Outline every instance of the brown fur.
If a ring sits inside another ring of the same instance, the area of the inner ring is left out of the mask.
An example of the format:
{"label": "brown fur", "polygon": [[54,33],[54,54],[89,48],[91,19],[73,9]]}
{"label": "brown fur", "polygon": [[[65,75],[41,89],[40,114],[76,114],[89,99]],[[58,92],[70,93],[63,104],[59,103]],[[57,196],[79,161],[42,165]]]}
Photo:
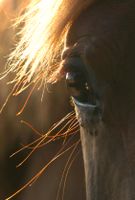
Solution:
{"label": "brown fur", "polygon": [[134,77],[135,71],[134,49],[135,45],[135,5],[134,1],[103,1],[105,2],[100,2],[87,9],[75,22],[71,28],[67,37],[66,50],[65,48],[64,59],[67,61],[70,55],[78,54],[83,59],[86,64],[86,71],[90,80],[92,68],[97,81],[97,93],[104,87],[104,92],[100,97],[100,101],[102,105],[102,117],[96,127],[97,136],[91,135],[92,128],[90,121],[91,117],[86,106],[84,109],[80,106],[76,105],[77,113],[79,121],[83,122],[81,129],[82,148],[84,156],[84,162],[86,178],[86,186],[87,200],[132,200],[135,196],[134,186],[135,178],[135,114],[134,116],[135,110],[134,104],[135,100],[135,88],[134,90],[135,81]]}

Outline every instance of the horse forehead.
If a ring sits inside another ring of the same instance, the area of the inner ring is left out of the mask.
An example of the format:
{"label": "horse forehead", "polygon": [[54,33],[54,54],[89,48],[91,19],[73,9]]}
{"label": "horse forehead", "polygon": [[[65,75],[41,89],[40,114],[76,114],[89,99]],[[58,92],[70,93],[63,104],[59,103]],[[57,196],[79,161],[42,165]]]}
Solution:
{"label": "horse forehead", "polygon": [[[105,36],[114,32],[122,31],[126,31],[131,28],[129,27],[134,25],[135,21],[135,1],[131,0],[119,1],[114,0],[114,1],[109,0],[107,1],[101,1],[96,3],[85,10],[75,21],[72,25],[68,33],[67,38],[66,44],[70,46],[71,45],[76,42],[79,38],[84,37],[88,35],[94,38],[105,37]],[[134,28],[135,30],[135,25]]]}

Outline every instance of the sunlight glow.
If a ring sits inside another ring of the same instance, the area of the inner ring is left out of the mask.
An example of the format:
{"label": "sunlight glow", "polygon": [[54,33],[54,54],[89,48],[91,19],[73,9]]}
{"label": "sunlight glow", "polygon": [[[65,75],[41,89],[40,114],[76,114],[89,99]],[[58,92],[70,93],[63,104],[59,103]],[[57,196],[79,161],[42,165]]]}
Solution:
{"label": "sunlight glow", "polygon": [[2,5],[4,2],[4,0],[0,0],[0,7],[4,6]]}
{"label": "sunlight glow", "polygon": [[16,44],[15,49],[11,53],[8,60],[6,70],[0,74],[0,80],[6,76],[11,72],[15,73],[15,78],[8,83],[14,83],[14,90],[13,95],[18,94],[17,95],[33,84],[35,84],[40,78],[41,83],[41,87],[44,86],[45,82],[49,82],[54,83],[59,79],[60,75],[58,70],[60,65],[61,59],[62,49],[64,48],[65,40],[66,35],[76,17],[88,6],[93,3],[94,0],[46,0],[30,0],[30,2],[16,23],[19,29],[17,36],[18,41]]}
{"label": "sunlight glow", "polygon": [[[49,40],[50,34],[50,25],[51,21],[58,9],[62,1],[63,0],[41,0],[38,4],[36,8],[38,12],[39,13],[32,17],[34,18],[35,17],[35,20],[33,20],[34,25],[30,22],[29,29],[33,30],[33,37],[28,39],[30,40],[29,44],[30,44],[29,48],[24,49],[22,56],[21,55],[22,60],[28,56],[29,56],[29,59],[26,61],[25,66],[22,72],[22,77],[25,73],[26,75],[27,68],[37,55],[41,58],[43,57],[43,53],[45,56],[49,50],[48,49],[48,43],[44,44],[45,38]],[[30,73],[29,80],[30,81],[32,76],[34,74],[38,64],[36,64],[36,60],[35,61],[35,68],[33,64],[33,67]],[[33,29],[38,26],[38,30]],[[46,64],[48,61],[47,56],[46,57]],[[40,49],[44,50],[41,53]],[[26,30],[26,32],[29,32],[29,30]],[[37,60],[38,63],[40,61],[38,60]],[[35,25],[36,23],[36,27]]]}

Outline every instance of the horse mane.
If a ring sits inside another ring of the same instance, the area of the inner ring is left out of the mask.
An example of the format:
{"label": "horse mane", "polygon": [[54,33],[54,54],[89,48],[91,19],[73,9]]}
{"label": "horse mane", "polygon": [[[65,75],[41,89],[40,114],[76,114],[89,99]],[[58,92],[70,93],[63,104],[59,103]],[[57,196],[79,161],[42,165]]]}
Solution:
{"label": "horse mane", "polygon": [[21,91],[28,87],[32,83],[34,83],[40,80],[49,80],[49,73],[53,77],[54,72],[58,65],[60,60],[61,50],[64,44],[64,40],[66,36],[66,34],[70,27],[73,22],[83,10],[93,3],[94,0],[32,0],[25,10],[24,14],[19,18],[16,24],[20,30],[17,35],[17,37],[19,40],[16,45],[15,48],[10,55],[8,60],[7,67],[6,71],[4,72],[3,77],[12,72],[16,74],[14,79],[10,82],[15,82],[16,86],[21,85],[19,90]]}

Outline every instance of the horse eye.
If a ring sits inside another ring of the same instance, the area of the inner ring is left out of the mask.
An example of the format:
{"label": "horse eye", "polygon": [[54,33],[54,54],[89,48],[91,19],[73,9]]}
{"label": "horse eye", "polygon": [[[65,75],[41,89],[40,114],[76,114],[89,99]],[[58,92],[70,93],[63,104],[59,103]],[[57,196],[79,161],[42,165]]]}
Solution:
{"label": "horse eye", "polygon": [[82,103],[88,103],[94,105],[96,104],[95,99],[96,101],[95,97],[92,87],[91,88],[87,81],[85,76],[80,72],[67,72],[66,75],[66,82],[70,95],[75,99]]}

